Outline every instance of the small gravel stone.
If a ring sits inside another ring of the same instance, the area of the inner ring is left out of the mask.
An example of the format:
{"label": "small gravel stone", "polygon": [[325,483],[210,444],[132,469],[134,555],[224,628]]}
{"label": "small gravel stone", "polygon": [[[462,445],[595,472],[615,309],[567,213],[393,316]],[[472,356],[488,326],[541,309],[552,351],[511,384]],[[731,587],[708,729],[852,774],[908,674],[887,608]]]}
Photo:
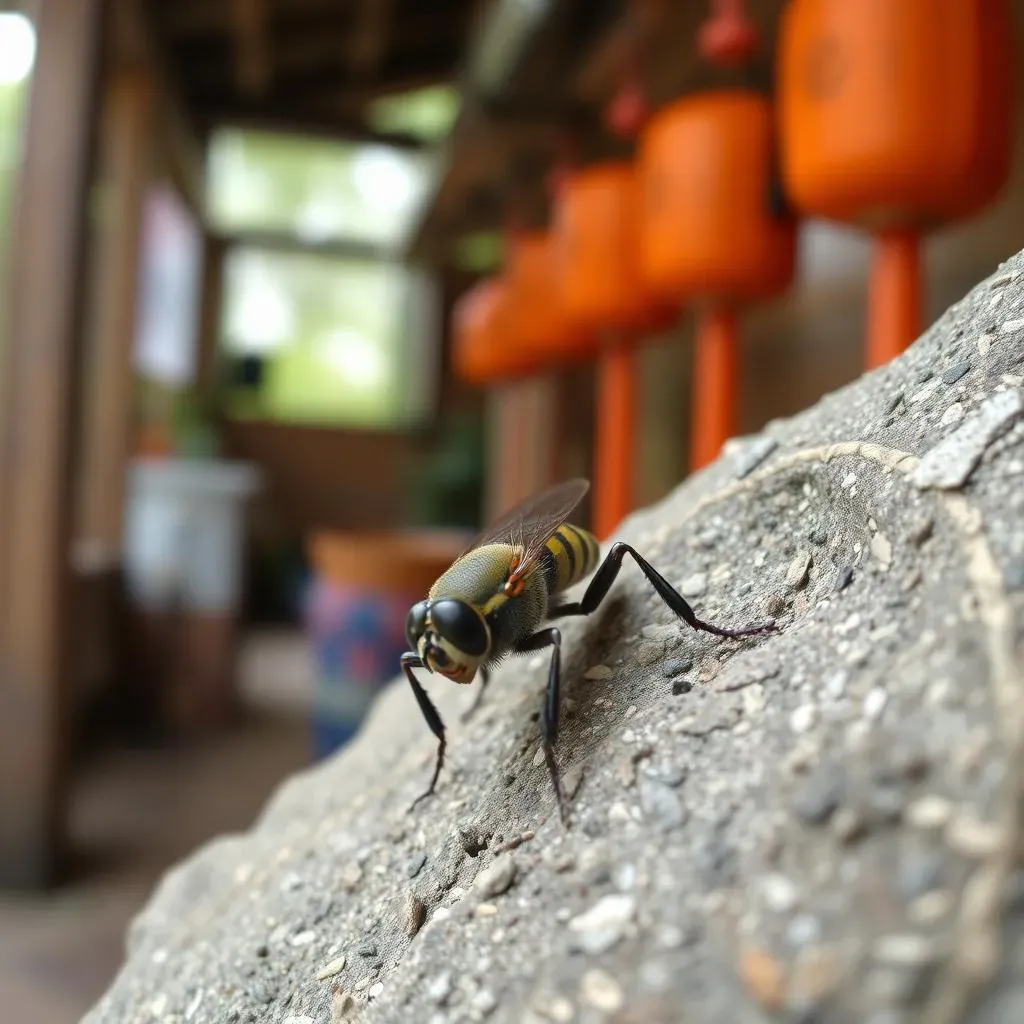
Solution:
{"label": "small gravel stone", "polygon": [[604,970],[596,969],[590,969],[583,974],[580,981],[580,997],[582,1001],[605,1013],[613,1013],[620,1009],[624,1002],[624,994],[618,982]]}
{"label": "small gravel stone", "polygon": [[587,680],[599,680],[609,678],[612,674],[612,669],[608,666],[603,664],[599,664],[588,668],[584,675]]}
{"label": "small gravel stone", "polygon": [[1024,556],[1019,556],[1010,559],[1004,567],[1003,572],[1003,576],[1004,584],[1007,590],[1012,592],[1024,590]]}
{"label": "small gravel stone", "polygon": [[498,1001],[494,994],[488,989],[483,988],[476,992],[470,1002],[470,1007],[473,1012],[480,1017],[485,1017],[491,1014],[498,1006]]}
{"label": "small gravel stone", "polygon": [[603,897],[587,911],[570,920],[568,926],[573,934],[572,947],[595,956],[611,950],[623,937],[627,926],[633,918],[636,906],[634,897],[626,894],[611,894]]}
{"label": "small gravel stone", "polygon": [[854,571],[851,566],[845,566],[838,569],[833,588],[834,593],[838,593],[847,588],[853,579]]}
{"label": "small gravel stone", "polygon": [[735,459],[735,475],[737,479],[743,479],[756,469],[778,446],[777,440],[767,435],[760,435],[744,446]]}
{"label": "small gravel stone", "polygon": [[854,807],[845,806],[839,808],[832,817],[830,824],[832,832],[840,842],[848,845],[854,843],[865,835],[867,831],[867,820],[864,814]]}
{"label": "small gravel stone", "polygon": [[412,938],[419,932],[426,920],[427,908],[423,900],[413,893],[408,893],[405,910],[405,932],[408,937]]}
{"label": "small gravel stone", "polygon": [[667,833],[679,827],[685,822],[687,815],[682,803],[674,789],[660,780],[643,774],[638,781],[638,787],[641,809],[646,817],[657,825],[661,833]]}
{"label": "small gravel stone", "polygon": [[675,658],[664,662],[661,670],[664,677],[671,679],[688,671],[692,668],[693,664],[692,658],[683,659]]}
{"label": "small gravel stone", "polygon": [[812,555],[808,552],[800,552],[791,561],[786,571],[785,582],[786,587],[791,590],[798,590],[805,586],[808,580],[809,572],[812,562]]}
{"label": "small gravel stone", "polygon": [[358,864],[354,863],[350,863],[343,868],[341,872],[341,880],[343,885],[347,890],[352,891],[357,887],[362,878],[362,870]]}
{"label": "small gravel stone", "polygon": [[747,948],[741,953],[739,971],[744,984],[752,996],[762,1007],[770,1012],[776,1012],[782,1008],[785,996],[786,980],[784,966],[769,953],[761,949]]}
{"label": "small gravel stone", "polygon": [[1016,389],[994,393],[978,409],[972,417],[966,419],[954,430],[929,450],[921,459],[910,475],[910,481],[920,488],[957,489],[967,482],[989,445],[1024,412],[1024,394]]}
{"label": "small gravel stone", "polygon": [[926,965],[935,959],[938,951],[933,940],[925,936],[913,933],[883,935],[872,945],[872,955],[878,962],[894,966],[916,967]]}
{"label": "small gravel stone", "polygon": [[692,680],[687,678],[682,678],[673,680],[672,687],[672,692],[673,696],[679,696],[690,692],[694,685]]}
{"label": "small gravel stone", "polygon": [[950,848],[963,856],[974,859],[982,859],[992,856],[999,850],[1004,834],[1002,828],[998,824],[981,821],[969,812],[965,811],[958,814],[949,821],[945,831],[945,841]]}
{"label": "small gravel stone", "polygon": [[873,556],[885,570],[891,565],[893,552],[892,545],[888,538],[882,532],[878,532],[873,537],[870,544],[870,549]]}
{"label": "small gravel stone", "polygon": [[922,894],[911,903],[908,909],[908,913],[912,922],[921,925],[927,925],[935,923],[948,915],[954,906],[954,898],[950,892],[942,890],[934,890]]}
{"label": "small gravel stone", "polygon": [[707,588],[707,574],[699,572],[686,577],[682,582],[680,586],[680,593],[687,598],[696,598],[704,594]]}
{"label": "small gravel stone", "polygon": [[953,814],[953,804],[947,799],[937,795],[928,795],[918,799],[908,806],[906,813],[908,823],[913,827],[927,831],[942,829],[946,826]]}
{"label": "small gravel stone", "polygon": [[370,987],[367,994],[369,999],[376,999],[383,993],[384,989],[383,983],[377,982]]}
{"label": "small gravel stone", "polygon": [[943,857],[936,849],[911,851],[904,860],[899,870],[899,888],[903,898],[911,902],[924,894],[941,887],[945,879],[946,866]]}
{"label": "small gravel stone", "polygon": [[971,367],[970,362],[966,360],[955,364],[946,369],[941,375],[941,379],[944,384],[949,385],[954,384],[960,380],[970,371]]}
{"label": "small gravel stone", "polygon": [[837,700],[844,695],[849,679],[849,674],[846,670],[840,669],[830,674],[825,681],[825,689],[827,694],[832,698]]}
{"label": "small gravel stone", "polygon": [[477,875],[473,886],[485,900],[502,894],[510,888],[516,876],[516,863],[511,856],[504,855],[497,858]]}
{"label": "small gravel stone", "polygon": [[796,708],[792,713],[790,717],[790,726],[793,732],[799,734],[803,734],[809,732],[813,727],[817,720],[817,710],[815,705],[807,703]]}
{"label": "small gravel stone", "polygon": [[838,987],[840,976],[838,957],[832,949],[822,946],[803,949],[792,969],[786,996],[786,1008],[790,1019],[801,1024],[822,1020],[820,1014],[824,1005]]}
{"label": "small gravel stone", "polygon": [[888,696],[885,690],[879,687],[875,687],[868,692],[863,701],[862,711],[865,718],[871,721],[877,721],[881,716],[886,706],[888,700]]}
{"label": "small gravel stone", "polygon": [[450,971],[446,971],[430,981],[426,987],[426,994],[436,1005],[443,1005],[449,997],[452,991],[452,979]]}
{"label": "small gravel stone", "polygon": [[320,969],[317,974],[317,979],[323,981],[338,974],[346,967],[346,956],[342,955],[329,962]]}
{"label": "small gravel stone", "polygon": [[964,418],[965,410],[963,404],[959,402],[953,402],[946,410],[940,419],[939,424],[943,428],[948,427],[960,422]]}
{"label": "small gravel stone", "polygon": [[845,773],[840,765],[833,762],[825,762],[817,768],[799,790],[793,802],[793,809],[800,819],[809,825],[820,825],[828,820],[843,800],[845,792]]}
{"label": "small gravel stone", "polygon": [[419,853],[412,858],[407,868],[407,874],[410,879],[415,878],[426,864],[427,858],[426,853]]}
{"label": "small gravel stone", "polygon": [[378,955],[378,949],[375,943],[371,942],[365,942],[356,949],[359,956],[369,959],[374,958]]}
{"label": "small gravel stone", "polygon": [[783,875],[776,873],[766,875],[762,882],[762,890],[766,904],[772,911],[782,914],[788,914],[796,907],[799,896],[799,891],[792,881]]}

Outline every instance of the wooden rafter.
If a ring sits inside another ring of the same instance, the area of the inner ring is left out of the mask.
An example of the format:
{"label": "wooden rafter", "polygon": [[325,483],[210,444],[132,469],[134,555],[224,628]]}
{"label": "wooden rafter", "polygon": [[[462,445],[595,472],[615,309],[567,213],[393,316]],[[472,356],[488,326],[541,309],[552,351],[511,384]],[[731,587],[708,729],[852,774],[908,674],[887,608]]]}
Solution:
{"label": "wooden rafter", "polygon": [[231,16],[235,50],[234,75],[236,86],[243,94],[252,96],[263,95],[269,87],[271,75],[271,65],[268,34],[268,0],[231,0]]}

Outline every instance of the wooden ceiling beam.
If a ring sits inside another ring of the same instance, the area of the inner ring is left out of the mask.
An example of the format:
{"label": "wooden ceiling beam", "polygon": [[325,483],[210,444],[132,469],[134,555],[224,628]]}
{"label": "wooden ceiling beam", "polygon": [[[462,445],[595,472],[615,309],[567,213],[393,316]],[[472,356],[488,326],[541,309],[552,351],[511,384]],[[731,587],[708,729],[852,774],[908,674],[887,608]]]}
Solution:
{"label": "wooden ceiling beam", "polygon": [[272,67],[268,40],[268,0],[231,0],[230,8],[232,31],[234,42],[234,75],[236,87],[243,95],[257,96],[265,94],[270,84]]}

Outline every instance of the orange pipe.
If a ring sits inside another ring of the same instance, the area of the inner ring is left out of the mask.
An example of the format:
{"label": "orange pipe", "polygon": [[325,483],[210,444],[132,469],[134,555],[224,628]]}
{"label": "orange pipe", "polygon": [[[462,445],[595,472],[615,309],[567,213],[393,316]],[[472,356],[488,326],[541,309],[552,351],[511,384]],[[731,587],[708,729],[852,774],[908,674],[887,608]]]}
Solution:
{"label": "orange pipe", "polygon": [[709,464],[717,458],[725,441],[735,433],[737,416],[738,368],[738,337],[735,311],[726,306],[705,307],[700,313],[694,358],[693,387],[693,411],[691,445],[691,469],[696,470]]}
{"label": "orange pipe", "polygon": [[632,510],[636,427],[637,367],[635,354],[623,343],[613,343],[604,349],[598,360],[597,399],[596,407],[593,510],[595,533],[600,541],[606,539]]}
{"label": "orange pipe", "polygon": [[866,365],[869,370],[882,366],[898,356],[917,338],[921,330],[921,266],[918,234],[911,230],[886,232],[878,237],[871,270],[868,305],[868,325],[866,351]]}

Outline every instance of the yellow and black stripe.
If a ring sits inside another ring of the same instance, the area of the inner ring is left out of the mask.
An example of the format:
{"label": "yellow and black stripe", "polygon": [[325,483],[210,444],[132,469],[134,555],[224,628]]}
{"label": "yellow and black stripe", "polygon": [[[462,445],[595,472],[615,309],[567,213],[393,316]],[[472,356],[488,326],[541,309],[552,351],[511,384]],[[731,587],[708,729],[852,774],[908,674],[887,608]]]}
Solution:
{"label": "yellow and black stripe", "polygon": [[590,575],[596,568],[600,559],[600,548],[596,539],[590,532],[570,524],[562,524],[546,542],[548,581],[549,594],[565,590]]}

